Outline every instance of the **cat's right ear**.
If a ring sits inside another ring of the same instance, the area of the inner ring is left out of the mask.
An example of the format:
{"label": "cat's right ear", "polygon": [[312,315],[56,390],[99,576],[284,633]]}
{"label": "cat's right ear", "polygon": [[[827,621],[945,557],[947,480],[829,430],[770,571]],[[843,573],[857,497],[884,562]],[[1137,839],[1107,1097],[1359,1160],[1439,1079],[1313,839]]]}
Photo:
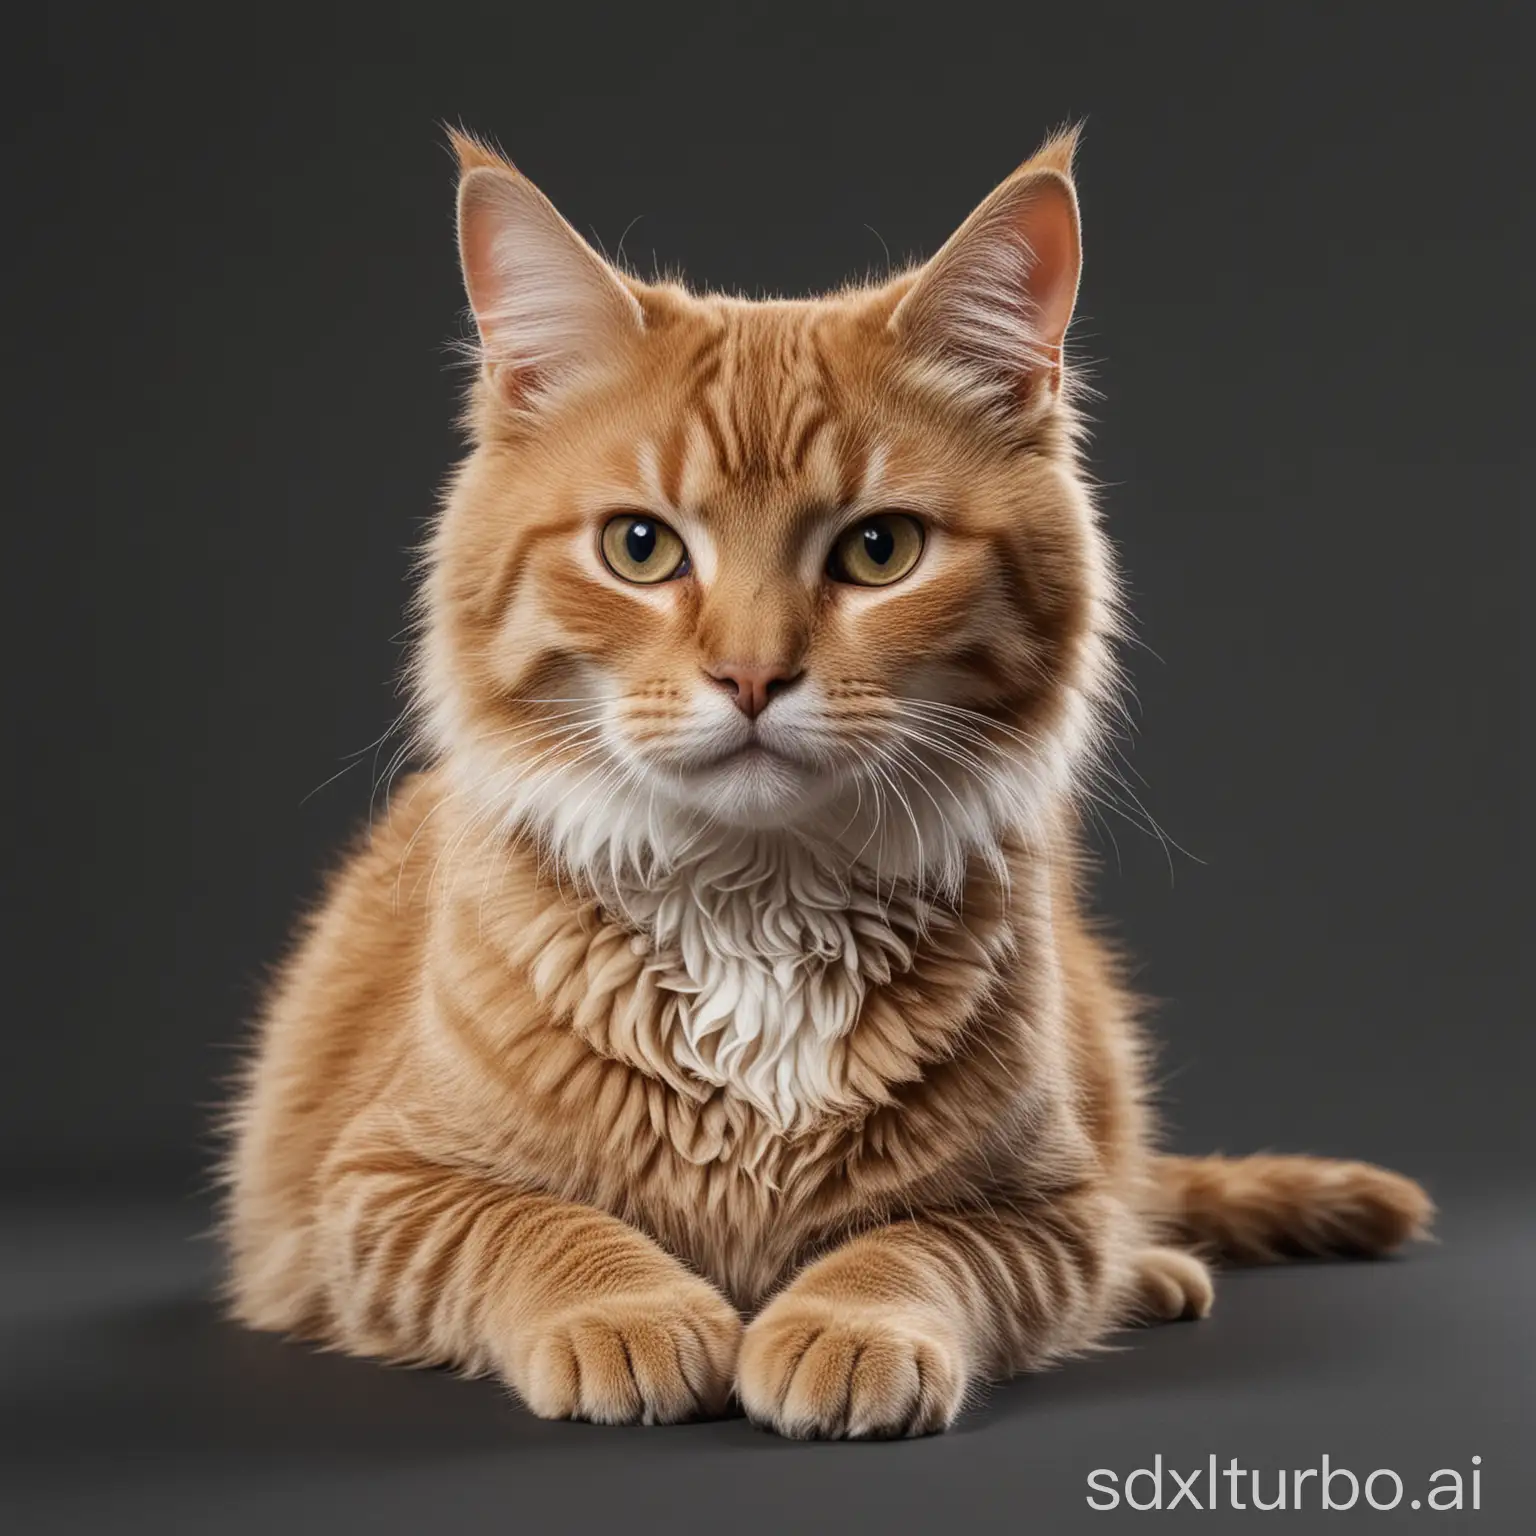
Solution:
{"label": "cat's right ear", "polygon": [[458,226],[461,267],[488,377],[509,402],[521,407],[533,406],[602,368],[644,329],[640,304],[611,267],[566,222],[547,198],[508,162],[467,135],[450,135],[459,160]]}

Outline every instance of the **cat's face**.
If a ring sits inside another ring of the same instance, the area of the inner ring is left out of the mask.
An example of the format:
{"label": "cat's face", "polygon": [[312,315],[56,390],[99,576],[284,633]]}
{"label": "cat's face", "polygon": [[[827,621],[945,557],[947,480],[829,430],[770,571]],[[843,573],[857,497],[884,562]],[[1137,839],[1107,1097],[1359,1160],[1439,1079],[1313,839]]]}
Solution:
{"label": "cat's face", "polygon": [[1007,182],[927,268],[881,287],[808,302],[749,303],[622,279],[587,249],[522,177],[467,145],[461,224],[466,276],[485,350],[474,413],[477,447],[458,478],[437,540],[423,678],[443,745],[459,760],[463,786],[497,820],[533,819],[583,843],[609,818],[623,839],[645,838],[648,822],[784,829],[888,849],[896,864],[930,860],[918,846],[987,838],[1069,771],[1106,672],[1109,573],[1086,499],[1075,479],[1059,352],[1077,281],[1077,212],[1059,147]]}

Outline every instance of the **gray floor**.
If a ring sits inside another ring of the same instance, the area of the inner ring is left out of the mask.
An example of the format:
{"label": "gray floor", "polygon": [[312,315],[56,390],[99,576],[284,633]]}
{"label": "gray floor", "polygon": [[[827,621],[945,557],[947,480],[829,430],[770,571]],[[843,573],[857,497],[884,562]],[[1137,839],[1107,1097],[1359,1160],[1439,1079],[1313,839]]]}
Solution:
{"label": "gray floor", "polygon": [[[949,1436],[895,1445],[795,1445],[735,1421],[667,1429],[617,1430],[533,1421],[493,1385],[323,1356],[225,1326],[207,1300],[214,1253],[196,1235],[205,1214],[195,1206],[13,1207],[0,1214],[0,1520],[9,1532],[605,1531],[1064,1531],[1104,1524],[1087,1503],[1089,1472],[1153,1467],[1156,1454],[1186,1477],[1211,1457],[1261,1470],[1263,1497],[1273,1498],[1276,1470],[1320,1467],[1322,1456],[1361,1475],[1388,1467],[1403,1478],[1402,1519],[1442,1467],[1461,1472],[1469,1507],[1476,1456],[1481,1510],[1414,1516],[1417,1529],[1536,1530],[1532,1429],[1536,1421],[1536,1223],[1528,1190],[1446,1201],[1439,1244],[1392,1263],[1304,1266],[1226,1275],[1210,1321],[1125,1336],[1116,1350],[997,1390]],[[1282,1529],[1386,1518],[1358,1504],[1346,1515],[1320,1513],[1314,1477]],[[1213,1531],[1238,1521],[1220,1480],[1221,1517],[1211,1520],[1203,1473],[1198,1520],[1187,1501],[1172,1515]],[[1372,1486],[1383,1502],[1394,1492],[1384,1478]],[[1164,1502],[1178,1490],[1165,1474]]]}

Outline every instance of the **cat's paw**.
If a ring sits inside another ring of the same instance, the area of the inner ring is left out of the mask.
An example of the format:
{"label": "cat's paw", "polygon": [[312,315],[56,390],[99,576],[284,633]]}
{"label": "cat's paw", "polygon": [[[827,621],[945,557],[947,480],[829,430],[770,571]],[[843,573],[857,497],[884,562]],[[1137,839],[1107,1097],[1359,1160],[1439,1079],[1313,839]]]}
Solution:
{"label": "cat's paw", "polygon": [[1134,1320],[1145,1323],[1205,1318],[1209,1313],[1214,1299],[1214,1287],[1209,1267],[1197,1256],[1186,1251],[1167,1247],[1151,1247],[1136,1255],[1132,1302]]}
{"label": "cat's paw", "polygon": [[711,1289],[701,1286],[684,1291],[597,1299],[564,1310],[540,1328],[515,1383],[531,1410],[540,1417],[581,1419],[604,1424],[677,1422],[721,1415],[729,1401],[742,1329],[739,1315]]}
{"label": "cat's paw", "polygon": [[961,1409],[967,1377],[957,1343],[932,1325],[891,1309],[842,1306],[789,1293],[772,1303],[748,1329],[742,1342],[736,1392],[753,1423],[794,1438],[887,1438],[928,1434],[948,1427]]}

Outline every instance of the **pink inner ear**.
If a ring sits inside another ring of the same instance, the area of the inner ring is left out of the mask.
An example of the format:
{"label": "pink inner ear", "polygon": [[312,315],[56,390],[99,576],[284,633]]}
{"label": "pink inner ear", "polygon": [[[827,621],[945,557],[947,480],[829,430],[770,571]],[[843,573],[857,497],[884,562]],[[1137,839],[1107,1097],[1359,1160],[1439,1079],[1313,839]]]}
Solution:
{"label": "pink inner ear", "polygon": [[1012,222],[1016,233],[1027,245],[1034,256],[1026,279],[1026,290],[1039,341],[1058,354],[1073,312],[1080,265],[1080,248],[1075,207],[1068,187],[1055,177],[1042,178],[1022,199]]}
{"label": "pink inner ear", "polygon": [[488,319],[506,308],[508,276],[504,263],[497,261],[497,237],[504,237],[508,214],[505,198],[492,173],[481,176],[473,174],[466,180],[460,214],[460,234],[461,256],[466,291],[474,314],[483,331]]}
{"label": "pink inner ear", "polygon": [[[503,232],[504,216],[491,183],[469,184],[461,211],[460,237],[462,266],[466,291],[484,342],[493,354],[508,342],[495,334],[490,319],[506,311],[508,275],[504,263],[497,261],[496,242]],[[534,395],[539,385],[538,369],[511,361],[491,361],[491,374],[496,390],[515,405]]]}
{"label": "pink inner ear", "polygon": [[462,227],[462,260],[466,288],[472,309],[478,317],[493,307],[494,275],[490,221],[480,199],[466,203]]}

